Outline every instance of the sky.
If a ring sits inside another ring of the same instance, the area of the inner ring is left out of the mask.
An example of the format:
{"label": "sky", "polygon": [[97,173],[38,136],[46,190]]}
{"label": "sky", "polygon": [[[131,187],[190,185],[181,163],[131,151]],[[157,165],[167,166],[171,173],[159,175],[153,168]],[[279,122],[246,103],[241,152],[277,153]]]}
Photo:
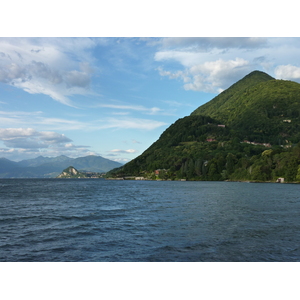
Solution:
{"label": "sky", "polygon": [[273,3],[271,10],[268,2],[253,0],[250,6],[240,8],[237,1],[211,1],[193,9],[195,3],[191,0],[169,4],[168,1],[154,1],[143,3],[134,0],[99,3],[89,0],[85,0],[86,4],[54,0],[47,7],[34,0],[22,1],[12,0],[2,5],[3,14],[0,20],[0,156],[15,161],[34,158],[38,156],[52,157],[63,155],[75,158],[90,155],[98,155],[124,164],[142,154],[175,121],[188,115],[201,105],[209,101],[238,80],[254,70],[263,71],[276,78],[300,81],[300,38],[292,38],[298,34],[298,11],[291,9],[293,1],[287,0],[285,6]]}
{"label": "sky", "polygon": [[52,157],[63,155],[75,158],[90,155],[98,155],[124,164],[139,155],[158,139],[162,132],[178,119],[187,116],[194,110],[249,73],[255,70],[264,71],[275,78],[300,82],[300,38],[252,37],[94,37],[44,37],[1,37],[0,42],[0,156],[15,161],[43,156]]}

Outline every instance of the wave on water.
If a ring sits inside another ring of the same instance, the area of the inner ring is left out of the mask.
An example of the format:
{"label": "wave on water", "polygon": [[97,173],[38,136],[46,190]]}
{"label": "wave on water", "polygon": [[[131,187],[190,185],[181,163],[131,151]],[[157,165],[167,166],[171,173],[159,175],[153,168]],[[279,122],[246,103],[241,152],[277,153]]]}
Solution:
{"label": "wave on water", "polygon": [[230,261],[300,261],[300,236],[294,233],[300,232],[300,220],[298,216],[300,209],[300,199],[297,185],[258,184],[254,185],[245,183],[223,182],[150,182],[90,180],[15,179],[7,180],[1,179],[0,184],[0,223],[1,227],[0,248],[0,261],[7,261]]}

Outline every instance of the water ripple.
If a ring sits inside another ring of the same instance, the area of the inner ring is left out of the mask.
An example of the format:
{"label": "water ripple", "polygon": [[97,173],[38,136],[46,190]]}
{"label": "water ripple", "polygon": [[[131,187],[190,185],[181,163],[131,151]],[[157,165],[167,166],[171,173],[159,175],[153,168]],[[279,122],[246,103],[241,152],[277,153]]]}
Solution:
{"label": "water ripple", "polygon": [[300,208],[299,185],[254,184],[222,182],[151,182],[87,180],[24,179],[0,179],[0,261],[7,261],[300,261],[300,221],[299,216]]}

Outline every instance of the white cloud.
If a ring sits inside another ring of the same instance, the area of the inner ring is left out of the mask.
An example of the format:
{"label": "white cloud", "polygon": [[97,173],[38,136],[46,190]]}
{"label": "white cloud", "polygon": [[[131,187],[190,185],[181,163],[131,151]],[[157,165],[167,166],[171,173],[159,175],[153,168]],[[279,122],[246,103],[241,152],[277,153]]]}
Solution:
{"label": "white cloud", "polygon": [[106,123],[103,125],[98,126],[99,129],[116,128],[114,129],[131,129],[148,130],[152,130],[158,128],[162,126],[167,125],[167,123],[153,120],[145,119],[129,118],[119,119],[113,118],[109,118],[104,121],[103,120],[101,121]]}
{"label": "white cloud", "polygon": [[182,86],[187,90],[203,91],[208,92],[219,92],[226,88],[252,71],[257,70],[264,71],[278,78],[300,81],[298,65],[293,62],[298,60],[300,43],[300,38],[278,38],[232,37],[217,38],[213,37],[195,37],[193,38],[164,38],[160,40],[160,47],[154,55],[154,60],[162,65],[158,69],[161,76],[165,76],[171,79],[179,80],[183,82]]}
{"label": "white cloud", "polygon": [[44,94],[49,96],[55,100],[70,106],[74,106],[68,97],[77,94],[89,94],[90,81],[93,70],[90,65],[94,60],[90,55],[88,50],[96,46],[96,42],[92,39],[84,38],[30,38],[0,38],[0,45],[1,50],[0,61],[0,82],[12,85],[25,91],[32,94]]}
{"label": "white cloud", "polygon": [[162,40],[163,47],[155,53],[154,60],[158,62],[178,62],[183,66],[189,68],[195,65],[220,59],[228,60],[238,56],[247,57],[252,55],[255,53],[265,53],[266,49],[269,49],[270,45],[270,40],[266,38],[208,38],[166,38]]}
{"label": "white cloud", "polygon": [[2,153],[6,157],[13,160],[17,160],[35,157],[41,155],[53,157],[53,156],[64,155],[74,157],[78,157],[92,154],[97,155],[97,154],[88,150],[89,146],[77,145],[73,144],[71,139],[60,133],[48,131],[37,131],[32,128],[0,128],[0,139],[7,148],[0,148],[0,154]]}
{"label": "white cloud", "polygon": [[107,104],[100,104],[99,107],[111,108],[113,109],[128,110],[132,110],[141,112],[145,112],[147,114],[153,115],[158,113],[162,111],[161,109],[156,107],[148,108],[145,107],[140,105],[125,105]]}
{"label": "white cloud", "polygon": [[75,146],[71,143],[68,143],[63,146],[66,148],[72,148]]}
{"label": "white cloud", "polygon": [[87,122],[82,122],[74,120],[70,120],[58,118],[39,117],[34,120],[32,120],[32,124],[43,126],[49,128],[49,127],[53,129],[54,130],[61,130],[61,128],[64,128],[64,130],[77,130],[81,129],[83,130],[88,128],[89,126]]}
{"label": "white cloud", "polygon": [[177,50],[169,50],[165,51],[160,51],[155,53],[154,60],[157,61],[174,61],[178,62],[184,66],[186,67],[190,67],[198,63],[202,62],[204,57],[203,53],[191,51],[183,50],[185,51]]}
{"label": "white cloud", "polygon": [[169,71],[164,71],[161,67],[159,70],[161,76],[167,76],[171,79],[177,78],[181,79],[184,83],[184,89],[189,90],[209,92],[215,93],[216,92],[220,92],[224,89],[228,87],[235,80],[237,80],[246,75],[249,71],[249,62],[241,58],[237,58],[233,60],[225,60],[219,59],[215,61],[208,61],[201,64],[196,64],[189,68],[185,69],[185,71],[177,71],[173,73]]}
{"label": "white cloud", "polygon": [[172,37],[168,38],[164,38],[160,41],[162,46],[165,48],[179,47],[186,48],[190,48],[204,51],[208,51],[213,48],[218,48],[222,49],[227,48],[244,48],[249,49],[267,47],[268,45],[268,39],[261,37]]}
{"label": "white cloud", "polygon": [[[122,163],[126,163],[130,160],[129,159],[125,158],[110,158],[108,159],[124,164]],[[108,156],[110,156],[109,154]]]}
{"label": "white cloud", "polygon": [[48,130],[50,129],[55,131],[63,129],[66,130],[71,130],[88,129],[91,124],[87,124],[87,122],[82,122],[75,120],[70,120],[58,118],[49,118],[43,116],[43,112],[37,111],[28,112],[16,111],[4,112],[6,111],[0,111],[0,128],[10,127],[17,126],[24,128],[25,127],[32,127],[39,128],[39,130]]}
{"label": "white cloud", "polygon": [[170,72],[172,71],[166,71],[161,68],[163,67],[158,67],[157,70],[158,70],[160,75],[163,76],[167,76],[171,79],[175,79],[180,78],[184,79],[187,78],[187,72],[180,71],[180,70],[175,72],[175,73]]}
{"label": "white cloud", "polygon": [[0,128],[0,140],[2,140],[7,147],[28,149],[31,148],[47,148],[52,145],[70,142],[72,141],[63,134],[61,134],[54,132],[39,132],[31,128],[8,128],[4,129]]}
{"label": "white cloud", "polygon": [[48,132],[44,131],[46,132],[39,132],[39,134],[40,138],[49,144],[64,143],[70,142],[72,140],[68,138],[63,134],[61,134],[54,132]]}
{"label": "white cloud", "polygon": [[292,65],[281,65],[277,67],[276,66],[275,73],[276,78],[290,80],[294,80],[299,81],[300,79],[300,68]]}
{"label": "white cloud", "polygon": [[57,118],[52,118],[44,117],[42,112],[20,112],[16,111],[12,112],[6,112],[0,111],[0,127],[4,128],[9,126],[12,127],[17,124],[22,128],[27,127],[36,128],[47,131],[50,129],[53,131],[59,131],[63,128],[64,131],[76,130],[91,131],[105,129],[109,128],[116,129],[128,129],[151,130],[158,128],[162,126],[167,125],[167,123],[154,120],[146,119],[133,118],[121,116],[118,118],[110,117],[112,118],[104,118],[97,120],[82,121],[72,120]]}
{"label": "white cloud", "polygon": [[131,154],[139,152],[138,151],[134,149],[123,150],[119,149],[112,149],[114,150],[110,150],[109,152],[114,153],[127,153]]}
{"label": "white cloud", "polygon": [[29,137],[37,134],[37,133],[34,129],[30,128],[8,128],[4,129],[0,128],[0,139],[3,140],[8,140],[16,138]]}

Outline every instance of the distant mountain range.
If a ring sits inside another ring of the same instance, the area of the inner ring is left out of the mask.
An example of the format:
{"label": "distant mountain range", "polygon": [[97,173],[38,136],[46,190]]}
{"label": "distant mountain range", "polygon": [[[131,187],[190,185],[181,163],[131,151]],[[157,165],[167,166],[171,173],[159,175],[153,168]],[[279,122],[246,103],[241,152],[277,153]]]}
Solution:
{"label": "distant mountain range", "polygon": [[89,156],[77,158],[72,158],[62,155],[63,156],[53,157],[54,158],[40,156],[36,158],[32,159],[24,160],[17,162],[11,161],[5,158],[0,158],[0,178],[48,178],[55,177],[61,173],[63,169],[67,168],[71,165],[77,169],[81,171],[87,171],[100,173],[104,173],[112,169],[122,166],[123,165],[119,163],[99,156]]}

